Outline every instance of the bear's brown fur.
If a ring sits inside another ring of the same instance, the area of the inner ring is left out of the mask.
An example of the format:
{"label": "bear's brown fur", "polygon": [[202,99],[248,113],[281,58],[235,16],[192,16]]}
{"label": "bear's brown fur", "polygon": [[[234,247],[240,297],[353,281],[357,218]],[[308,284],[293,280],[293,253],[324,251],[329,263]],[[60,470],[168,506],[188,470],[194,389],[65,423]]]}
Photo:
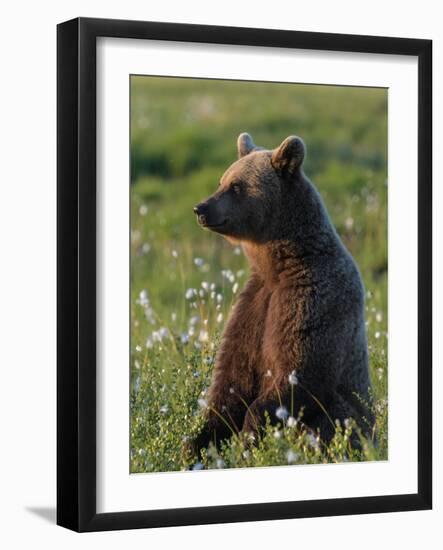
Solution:
{"label": "bear's brown fur", "polygon": [[235,430],[257,434],[265,423],[265,412],[274,423],[290,412],[296,418],[302,410],[302,423],[312,430],[319,431],[322,439],[327,441],[333,436],[335,420],[342,422],[350,416],[356,420],[364,434],[371,435],[374,419],[368,407],[370,383],[364,313],[364,291],[358,268],[336,233],[318,193],[302,170],[305,148],[303,141],[295,136],[288,137],[274,152],[256,147],[248,134],[240,134],[238,141],[239,158],[225,173],[215,194],[194,208],[199,224],[241,244],[250,264],[250,278],[238,298],[225,328],[208,393],[205,426],[194,442],[194,450],[198,451],[231,435],[227,423]]}

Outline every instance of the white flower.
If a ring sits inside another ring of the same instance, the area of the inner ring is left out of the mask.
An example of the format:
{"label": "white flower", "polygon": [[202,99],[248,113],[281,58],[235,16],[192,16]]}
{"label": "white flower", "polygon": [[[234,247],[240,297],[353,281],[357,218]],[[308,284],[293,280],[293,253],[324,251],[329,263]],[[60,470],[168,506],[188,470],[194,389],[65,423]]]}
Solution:
{"label": "white flower", "polygon": [[293,370],[289,376],[288,379],[290,384],[293,385],[297,385],[298,383],[298,379],[295,370]]}
{"label": "white flower", "polygon": [[216,287],[215,283],[211,283],[210,288],[211,291],[214,291]]}
{"label": "white flower", "polygon": [[151,307],[146,307],[144,311],[145,315],[146,318],[149,323],[154,325],[156,322],[153,310]]}
{"label": "white flower", "polygon": [[153,341],[151,337],[148,337],[146,341],[146,345],[145,343],[147,349],[151,349],[153,346]]}
{"label": "white flower", "polygon": [[220,469],[227,467],[223,459],[219,458],[217,458],[216,463],[216,467]]}
{"label": "white flower", "polygon": [[188,301],[189,300],[193,298],[197,293],[196,289],[192,288],[189,288],[186,290],[185,297]]}
{"label": "white flower", "polygon": [[374,335],[376,339],[379,339],[381,335],[381,332],[380,331],[376,331]]}
{"label": "white flower", "polygon": [[141,235],[139,230],[133,230],[135,231],[131,231],[131,242],[134,243],[135,243],[140,239]]}
{"label": "white flower", "polygon": [[221,323],[223,320],[223,314],[221,313],[219,313],[216,318],[217,323]]}
{"label": "white flower", "polygon": [[168,412],[168,405],[166,404],[161,407],[160,408],[160,413],[165,414]]}
{"label": "white flower", "polygon": [[209,289],[209,283],[205,281],[204,280],[201,284],[202,288],[207,292]]}
{"label": "white flower", "polygon": [[266,377],[272,377],[272,371],[269,369],[268,369],[265,374]]}
{"label": "white flower", "polygon": [[248,459],[250,456],[250,452],[249,450],[245,450],[242,454],[243,458]]}
{"label": "white flower", "polygon": [[202,289],[200,289],[199,292],[199,296],[202,298],[204,298],[205,294],[205,291]]}
{"label": "white flower", "polygon": [[218,295],[217,293],[216,300],[219,304],[220,303],[222,302],[223,298],[222,294],[219,293]]}
{"label": "white flower", "polygon": [[232,292],[235,294],[237,291],[239,287],[238,283],[237,282],[233,285],[232,290]]}
{"label": "white flower", "polygon": [[149,253],[150,249],[151,251],[151,245],[147,242],[142,245],[142,252],[145,254]]}
{"label": "white flower", "polygon": [[306,436],[306,440],[308,445],[314,449],[317,450],[319,449],[319,444],[317,438],[311,433],[307,433]]}
{"label": "white flower", "polygon": [[153,342],[161,342],[165,337],[166,339],[169,335],[169,331],[166,327],[162,327],[157,330],[158,331],[153,331],[151,336]]}
{"label": "white flower", "polygon": [[285,406],[282,406],[278,407],[275,413],[278,419],[285,420],[289,415],[288,411]]}
{"label": "white flower", "polygon": [[177,314],[174,312],[171,313],[171,318],[172,322],[175,322],[177,319]]}
{"label": "white flower", "polygon": [[183,332],[180,337],[181,342],[184,346],[185,345],[189,342],[189,337],[188,333],[184,332]]}
{"label": "white flower", "polygon": [[208,331],[204,330],[201,330],[199,336],[199,341],[202,342],[206,342],[209,340],[209,336]]}
{"label": "white flower", "polygon": [[241,253],[241,248],[237,246],[234,249],[234,254],[236,255],[240,255]]}
{"label": "white flower", "polygon": [[290,427],[295,427],[297,424],[297,419],[292,416],[289,416],[287,420],[287,426]]}
{"label": "white flower", "polygon": [[144,204],[140,206],[139,211],[139,212],[141,216],[145,216],[148,212],[148,207]]}
{"label": "white flower", "polygon": [[282,436],[282,432],[278,430],[275,430],[273,434],[276,439],[280,439]]}
{"label": "white flower", "polygon": [[179,257],[178,256],[178,253],[174,248],[171,252],[172,256],[175,258]]}
{"label": "white flower", "polygon": [[235,280],[235,276],[231,269],[227,269],[229,270],[222,270],[221,272],[223,277],[227,279],[231,284],[234,283]]}
{"label": "white flower", "polygon": [[297,453],[291,449],[289,449],[286,454],[288,464],[292,464],[296,462],[297,461],[299,457],[298,453]]}
{"label": "white flower", "polygon": [[351,230],[354,225],[354,219],[351,217],[347,217],[345,221],[345,225],[346,229]]}
{"label": "white flower", "polygon": [[189,320],[190,325],[193,326],[197,324],[199,320],[199,316],[197,315],[193,315]]}
{"label": "white flower", "polygon": [[376,320],[377,322],[381,322],[383,317],[382,314],[382,312],[377,312],[376,315]]}
{"label": "white flower", "polygon": [[204,263],[204,260],[201,258],[198,257],[194,258],[194,263],[197,267],[201,267]]}
{"label": "white flower", "polygon": [[146,289],[143,289],[139,294],[139,296],[136,301],[136,303],[140,305],[144,310],[144,313],[147,320],[149,322],[152,324],[155,324],[155,318],[153,310],[151,306],[150,305],[148,293]]}
{"label": "white flower", "polygon": [[229,393],[232,394],[236,393],[235,392],[234,388],[232,387],[229,388]]}
{"label": "white flower", "polygon": [[142,351],[142,347],[140,345],[136,345],[135,348],[135,349],[137,352],[141,352]]}
{"label": "white flower", "polygon": [[145,307],[149,305],[149,302],[148,293],[146,289],[143,289],[139,294],[139,299],[138,297],[137,303],[141,305],[143,307]]}
{"label": "white flower", "polygon": [[208,408],[208,404],[206,400],[202,398],[199,398],[197,402],[200,407],[200,408],[204,409]]}

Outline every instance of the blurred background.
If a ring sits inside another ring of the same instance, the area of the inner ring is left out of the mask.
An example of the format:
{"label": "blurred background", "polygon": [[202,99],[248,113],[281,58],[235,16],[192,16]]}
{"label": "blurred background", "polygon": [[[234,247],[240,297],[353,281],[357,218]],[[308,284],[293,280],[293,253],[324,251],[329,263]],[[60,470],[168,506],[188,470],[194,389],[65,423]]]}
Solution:
{"label": "blurred background", "polygon": [[131,77],[131,164],[133,216],[133,230],[138,231],[133,255],[132,288],[136,294],[147,279],[155,292],[152,297],[159,305],[175,303],[179,289],[170,280],[171,248],[181,248],[182,253],[189,254],[188,245],[192,244],[192,253],[211,259],[211,269],[217,269],[213,262],[221,262],[232,249],[223,239],[203,231],[195,223],[192,207],[215,190],[222,174],[236,158],[236,139],[240,132],[247,131],[253,136],[255,143],[269,149],[276,148],[287,135],[296,134],[303,138],[307,146],[305,171],[320,191],[340,235],[360,266],[368,289],[380,288],[384,294],[387,268],[387,93],[386,89],[169,78]]}
{"label": "blurred background", "polygon": [[[232,303],[247,278],[247,263],[240,248],[231,246],[222,238],[198,227],[192,209],[195,204],[214,192],[222,174],[237,157],[236,140],[240,132],[249,132],[257,145],[273,150],[287,135],[298,134],[307,145],[305,172],[319,190],[339,234],[359,265],[367,292],[367,321],[374,391],[386,406],[387,248],[387,89],[257,82],[208,80],[162,77],[132,76],[131,81],[131,207],[132,377],[133,447],[133,471],[168,468],[164,462],[152,460],[152,454],[164,455],[178,441],[160,442],[158,449],[147,451],[151,458],[144,458],[143,451],[154,436],[151,425],[168,420],[167,429],[174,432],[173,399],[153,390],[154,373],[160,388],[174,385],[176,394],[181,386],[170,366],[191,364],[195,378],[199,380],[192,398],[183,394],[181,400],[193,400],[208,382],[213,352]],[[208,367],[195,373],[189,350],[200,354],[198,360]],[[157,413],[151,416],[152,404],[157,403]],[[192,417],[195,409],[190,405],[188,412]]]}

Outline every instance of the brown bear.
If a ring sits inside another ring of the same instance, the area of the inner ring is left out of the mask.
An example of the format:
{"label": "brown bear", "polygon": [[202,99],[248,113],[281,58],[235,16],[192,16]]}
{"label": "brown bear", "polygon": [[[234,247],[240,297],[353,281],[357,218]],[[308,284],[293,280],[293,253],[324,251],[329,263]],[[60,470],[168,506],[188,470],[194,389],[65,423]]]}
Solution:
{"label": "brown bear", "polygon": [[229,427],[257,436],[266,422],[266,413],[272,422],[283,422],[290,412],[295,417],[301,416],[303,425],[319,434],[323,441],[329,441],[335,432],[335,423],[353,417],[364,435],[372,435],[374,419],[370,409],[370,383],[364,313],[364,290],[359,270],[334,229],[320,195],[302,170],[306,147],[299,137],[289,136],[273,152],[255,146],[250,135],[244,132],[238,139],[238,159],[225,172],[215,193],[194,208],[199,224],[242,246],[250,264],[250,278],[237,299],[224,331],[208,393],[205,426],[191,447],[197,452],[232,435]]}

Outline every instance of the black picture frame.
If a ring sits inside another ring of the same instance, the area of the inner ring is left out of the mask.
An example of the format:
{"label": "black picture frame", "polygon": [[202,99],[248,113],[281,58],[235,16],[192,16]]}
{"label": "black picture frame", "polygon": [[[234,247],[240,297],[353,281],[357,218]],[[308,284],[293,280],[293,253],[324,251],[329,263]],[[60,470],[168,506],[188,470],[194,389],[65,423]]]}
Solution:
{"label": "black picture frame", "polygon": [[[334,34],[151,22],[79,18],[59,24],[57,30],[57,180],[58,184],[57,213],[57,433],[57,524],[78,531],[92,531],[326,516],[430,509],[432,505],[432,181],[432,46],[431,40]],[[220,506],[112,513],[96,513],[96,201],[96,41],[98,37],[126,38],[351,52],[406,55],[418,57],[418,385],[418,490],[416,494]]]}

